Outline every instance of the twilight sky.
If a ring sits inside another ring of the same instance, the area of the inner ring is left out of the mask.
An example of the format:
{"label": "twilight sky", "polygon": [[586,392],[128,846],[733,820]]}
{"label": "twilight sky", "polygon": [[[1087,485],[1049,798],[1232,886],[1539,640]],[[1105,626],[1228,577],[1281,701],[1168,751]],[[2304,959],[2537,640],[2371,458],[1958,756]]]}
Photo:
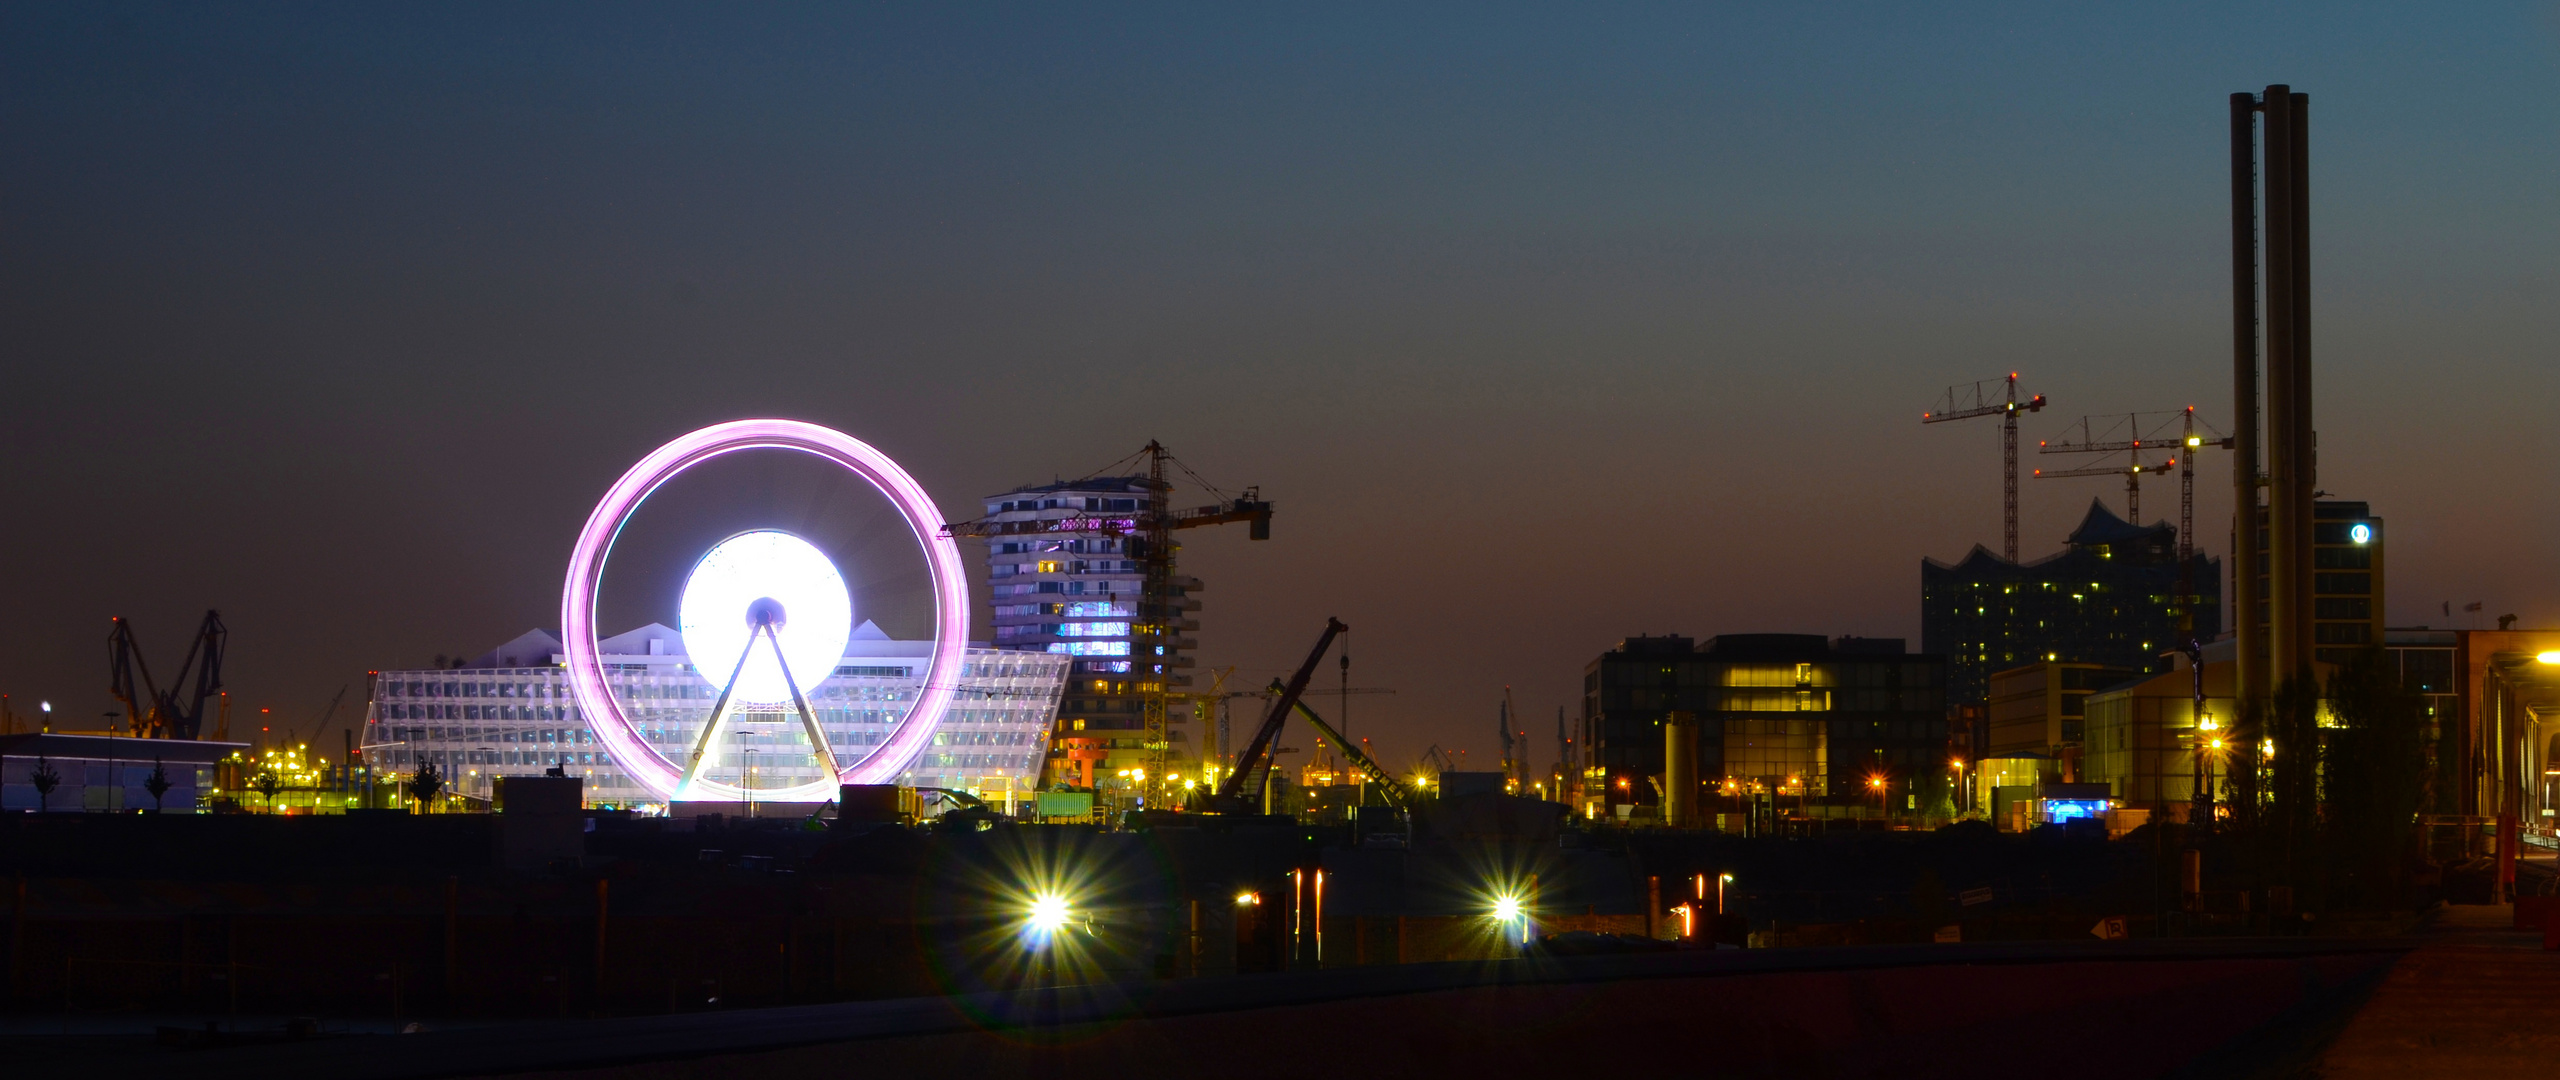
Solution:
{"label": "twilight sky", "polygon": [[[1400,691],[1354,703],[1352,725],[1402,761],[1436,741],[1489,765],[1503,684],[1535,718],[1575,699],[1584,663],[1633,632],[1917,635],[1918,560],[1998,542],[1997,424],[1920,425],[1943,387],[2016,370],[2055,407],[2025,426],[2030,443],[2089,413],[2197,407],[2229,424],[2225,95],[2283,80],[2310,94],[2321,484],[2388,517],[2392,621],[2444,625],[2441,601],[2560,624],[2554,563],[2560,155],[2560,12],[2549,5],[2442,5],[1314,6],[158,5],[0,5],[0,692],[90,718],[106,709],[106,619],[128,614],[164,669],[205,607],[229,620],[235,700],[305,724],[339,685],[554,625],[566,549],[596,496],[636,456],[695,425],[778,413],[841,427],[899,457],[956,517],[1012,484],[1081,475],[1158,438],[1222,486],[1260,484],[1279,512],[1268,544],[1230,528],[1187,535],[1184,568],[1207,580],[1201,662],[1258,682],[1294,665],[1329,614],[1354,626],[1355,682]],[[683,560],[731,528],[826,521],[886,611],[915,590],[866,493],[777,468],[737,468],[654,503],[608,607],[670,622]],[[2121,485],[2093,479],[2025,483],[2024,550],[2049,553],[2095,495],[2120,508]],[[2214,457],[2198,487],[2199,530],[2217,555],[2228,547],[2228,461]],[[2144,508],[2175,514],[2174,486],[2156,486]]]}

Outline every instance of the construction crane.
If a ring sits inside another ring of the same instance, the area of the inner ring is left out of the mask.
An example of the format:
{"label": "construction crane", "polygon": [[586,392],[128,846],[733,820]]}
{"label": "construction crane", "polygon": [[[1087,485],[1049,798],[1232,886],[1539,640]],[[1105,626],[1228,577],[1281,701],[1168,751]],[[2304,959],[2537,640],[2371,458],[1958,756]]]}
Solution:
{"label": "construction crane", "polygon": [[[2198,420],[2193,406],[2174,412],[2131,413],[2102,431],[2094,427],[2094,417],[2083,417],[2076,439],[2066,430],[2065,439],[2039,443],[2039,454],[2090,453],[2104,454],[2122,452],[2132,455],[2130,466],[2048,472],[2037,470],[2038,478],[2120,474],[2128,476],[2128,521],[2139,525],[2138,486],[2142,473],[2179,472],[2181,481],[2180,557],[2183,561],[2192,557],[2194,454],[2208,447],[2228,449],[2235,443]],[[2176,456],[2157,465],[2145,466],[2140,459],[2143,452],[2168,451]]]}
{"label": "construction crane", "polygon": [[[111,694],[123,704],[129,733],[138,738],[198,739],[206,702],[222,690],[221,662],[227,645],[227,630],[216,611],[208,610],[168,691],[161,691],[152,679],[128,619],[115,617],[109,639]],[[179,694],[193,676],[192,694],[182,707]],[[227,716],[223,726],[227,735]]]}
{"label": "construction crane", "polygon": [[2010,562],[2018,561],[2018,502],[2017,423],[2020,412],[2039,412],[2048,403],[2042,394],[2021,402],[2017,388],[2018,374],[2013,371],[2004,379],[1950,387],[1939,408],[1924,412],[1924,425],[1994,415],[2002,416],[2003,440],[2003,554]]}
{"label": "construction crane", "polygon": [[2126,478],[2127,522],[2139,525],[2139,501],[2140,481],[2146,474],[2153,475],[2177,471],[2177,463],[2174,458],[2154,464],[2144,464],[2138,450],[2131,454],[2128,465],[2090,467],[2062,470],[2033,470],[2035,479],[2055,479],[2094,476],[2122,476]]}
{"label": "construction crane", "polygon": [[1304,693],[1317,665],[1339,635],[1349,629],[1337,619],[1330,618],[1319,640],[1304,662],[1273,699],[1263,721],[1233,767],[1222,780],[1213,797],[1213,808],[1221,812],[1234,813],[1243,812],[1245,792],[1260,792],[1269,772],[1271,750],[1285,720]]}
{"label": "construction crane", "polygon": [[[1379,787],[1390,803],[1398,808],[1410,808],[1414,801],[1413,789],[1383,768],[1325,721],[1301,699],[1294,702],[1296,711],[1314,727],[1323,738],[1339,749],[1346,761]],[[1272,693],[1284,693],[1284,687],[1275,680],[1270,689]]]}
{"label": "construction crane", "polygon": [[1559,705],[1557,709],[1556,737],[1558,757],[1553,779],[1555,801],[1564,802],[1566,786],[1572,781],[1577,765],[1573,752],[1573,742],[1568,731],[1565,706]]}
{"label": "construction crane", "polygon": [[[1310,690],[1309,693],[1328,693],[1337,695],[1342,704],[1342,711],[1337,711],[1337,718],[1345,713],[1349,696],[1393,695],[1397,692],[1391,688],[1349,687],[1347,683],[1331,691]],[[1269,697],[1276,695],[1279,690],[1275,687],[1246,694],[1231,694],[1230,697],[1256,696]],[[1318,751],[1319,757],[1311,760],[1311,766],[1323,766],[1325,760],[1321,758],[1322,749],[1320,745]],[[1343,722],[1335,727],[1338,732],[1347,732],[1348,724]]]}
{"label": "construction crane", "polygon": [[351,684],[342,684],[330,702],[321,713],[312,742],[319,742],[343,701],[345,695]]}
{"label": "construction crane", "polygon": [[[1272,505],[1261,498],[1258,485],[1230,494],[1203,479],[1153,439],[1143,449],[1079,480],[1131,475],[1124,471],[1144,460],[1143,476],[1132,476],[1147,494],[1135,511],[1087,509],[1057,519],[1001,521],[991,517],[943,525],[942,536],[984,538],[1031,535],[1104,536],[1122,539],[1142,571],[1141,589],[1131,628],[1131,648],[1141,704],[1148,777],[1162,783],[1170,740],[1168,717],[1171,651],[1183,643],[1176,632],[1197,627],[1183,623],[1174,593],[1175,531],[1241,522],[1249,525],[1249,540],[1269,540]],[[1210,505],[1178,510],[1171,508],[1168,464],[1219,500]],[[1040,786],[1047,786],[1049,766],[1044,756]]]}

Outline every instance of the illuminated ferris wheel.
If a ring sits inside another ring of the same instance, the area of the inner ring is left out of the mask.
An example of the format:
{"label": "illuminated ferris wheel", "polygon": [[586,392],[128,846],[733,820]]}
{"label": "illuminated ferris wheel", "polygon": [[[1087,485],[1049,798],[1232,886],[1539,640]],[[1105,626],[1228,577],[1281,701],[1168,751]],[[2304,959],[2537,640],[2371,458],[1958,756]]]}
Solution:
{"label": "illuminated ferris wheel", "polygon": [[[843,432],[799,421],[754,418],[715,425],[679,437],[644,457],[611,486],[580,531],[565,580],[561,616],[567,683],[586,723],[626,775],[668,801],[758,799],[815,802],[834,798],[837,783],[892,783],[931,741],[951,703],[967,646],[969,593],[957,545],[939,531],[938,510],[919,484],[885,454]],[[883,740],[851,760],[840,760],[810,706],[810,694],[843,657],[853,626],[853,595],[840,571],[816,545],[787,531],[755,528],[723,539],[693,563],[681,593],[678,628],[693,673],[716,698],[706,719],[673,755],[644,734],[631,709],[610,688],[597,630],[598,597],[613,544],[645,500],[662,486],[704,462],[750,450],[781,450],[810,455],[869,483],[895,508],[921,553],[930,582],[934,630],[920,690]],[[813,781],[754,791],[713,777],[707,767],[724,732],[751,711],[795,720],[819,769]]]}

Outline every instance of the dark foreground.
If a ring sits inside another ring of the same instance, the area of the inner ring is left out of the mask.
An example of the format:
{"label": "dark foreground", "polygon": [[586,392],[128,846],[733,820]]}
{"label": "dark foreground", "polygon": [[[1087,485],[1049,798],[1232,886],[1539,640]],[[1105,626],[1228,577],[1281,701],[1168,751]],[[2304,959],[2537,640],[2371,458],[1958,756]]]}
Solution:
{"label": "dark foreground", "polygon": [[[1725,1076],[1977,1076],[2002,1065],[2063,1064],[2074,1078],[2307,1075],[2316,1067],[2344,1076],[2368,1062],[2408,1073],[2395,1025],[2425,1027],[2436,987],[2488,962],[2560,981],[2555,962],[2516,934],[2481,933],[2374,939],[2210,939],[1694,952],[1396,966],[604,1020],[539,1022],[412,1034],[325,1036],[298,1042],[196,1049],[159,1048],[149,1040],[11,1038],[8,1057],[37,1071],[165,1069],[198,1078],[304,1076],[387,1078],[511,1075],[678,1078],[847,1071],[915,1075],[1121,1076],[1211,1071],[1223,1076],[1519,1074],[1519,1070],[1661,1069]],[[2468,1075],[2496,1075],[2497,1060],[2481,1056]]]}

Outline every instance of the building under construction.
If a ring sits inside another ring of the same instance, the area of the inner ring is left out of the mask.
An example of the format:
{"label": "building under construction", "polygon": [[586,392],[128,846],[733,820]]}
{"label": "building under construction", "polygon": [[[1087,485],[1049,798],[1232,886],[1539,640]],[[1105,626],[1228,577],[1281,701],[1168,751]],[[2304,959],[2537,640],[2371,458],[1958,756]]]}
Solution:
{"label": "building under construction", "polygon": [[949,534],[986,540],[995,649],[1069,656],[1068,683],[1058,709],[1046,771],[1049,783],[1092,789],[1112,786],[1143,799],[1179,771],[1196,769],[1203,758],[1169,704],[1190,686],[1202,582],[1175,573],[1175,531],[1217,524],[1248,523],[1253,540],[1269,537],[1270,506],[1251,488],[1233,496],[1190,476],[1218,501],[1192,509],[1172,509],[1169,469],[1190,472],[1153,441],[1134,456],[1087,478],[1020,487],[985,499],[985,518],[945,526]]}
{"label": "building under construction", "polygon": [[[2096,664],[2146,673],[2168,670],[2164,653],[2184,647],[2187,640],[2210,641],[2220,633],[2221,572],[2219,559],[2197,554],[2181,572],[2176,527],[2162,521],[2146,526],[2125,522],[2095,499],[2061,552],[2023,564],[1997,555],[1978,545],[1955,564],[1924,558],[1921,570],[1922,651],[1946,656],[1949,701],[1961,705],[1984,702],[1992,673],[2047,660]],[[2188,589],[2195,595],[2191,605],[2179,601]]]}

